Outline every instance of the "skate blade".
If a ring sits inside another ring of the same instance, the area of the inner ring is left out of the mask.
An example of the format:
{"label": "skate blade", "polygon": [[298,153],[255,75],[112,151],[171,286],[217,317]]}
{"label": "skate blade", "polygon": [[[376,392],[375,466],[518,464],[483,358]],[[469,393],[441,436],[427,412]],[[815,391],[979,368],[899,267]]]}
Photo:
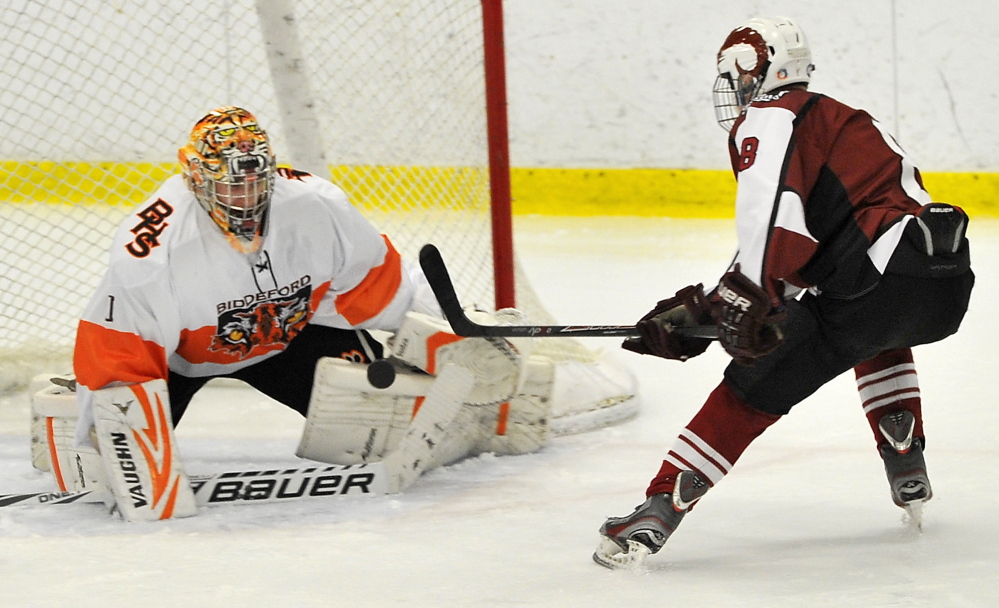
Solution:
{"label": "skate blade", "polygon": [[919,500],[908,503],[904,506],[905,514],[902,521],[911,529],[917,532],[922,532],[923,510],[926,501],[922,500]]}
{"label": "skate blade", "polygon": [[627,551],[622,550],[618,544],[609,538],[602,537],[601,542],[592,557],[596,563],[610,569],[633,569],[640,566],[651,552],[648,547],[638,542],[629,540]]}

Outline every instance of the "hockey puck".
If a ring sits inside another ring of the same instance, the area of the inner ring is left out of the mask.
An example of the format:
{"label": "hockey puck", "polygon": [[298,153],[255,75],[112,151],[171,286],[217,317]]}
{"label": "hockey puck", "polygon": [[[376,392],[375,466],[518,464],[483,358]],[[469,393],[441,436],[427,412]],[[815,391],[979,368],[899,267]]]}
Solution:
{"label": "hockey puck", "polygon": [[395,379],[396,374],[395,367],[388,361],[383,359],[374,361],[367,367],[367,378],[371,386],[380,389],[385,389],[392,385]]}

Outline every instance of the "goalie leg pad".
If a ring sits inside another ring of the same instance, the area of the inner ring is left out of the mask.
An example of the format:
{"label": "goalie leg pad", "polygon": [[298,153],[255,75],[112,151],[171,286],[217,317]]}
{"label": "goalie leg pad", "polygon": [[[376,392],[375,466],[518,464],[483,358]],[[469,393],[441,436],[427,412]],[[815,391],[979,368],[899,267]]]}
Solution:
{"label": "goalie leg pad", "polygon": [[[308,414],[296,456],[331,464],[352,465],[379,462],[389,452],[395,450],[409,429],[411,422],[424,405],[432,385],[439,380],[430,375],[408,370],[397,370],[396,382],[384,389],[375,389],[366,380],[366,365],[325,357],[318,362]],[[425,470],[454,463],[473,453],[483,437],[481,408],[462,407],[457,414],[451,429],[435,446]],[[495,417],[488,422],[490,435],[496,424]]]}
{"label": "goalie leg pad", "polygon": [[123,517],[129,521],[143,521],[192,516],[197,512],[195,498],[188,479],[183,470],[173,431],[167,386],[164,380],[158,379],[139,384],[101,389],[93,391],[93,408],[98,449],[104,462],[109,488]]}
{"label": "goalie leg pad", "polygon": [[323,358],[318,361],[305,427],[296,454],[300,457],[332,464],[352,465],[379,461],[383,455],[400,441],[434,380],[432,376],[406,370],[398,370],[393,385],[383,389],[376,389],[369,384],[366,373],[367,365],[355,363],[335,358]]}
{"label": "goalie leg pad", "polygon": [[[47,437],[47,417],[38,413],[35,406],[39,393],[54,386],[49,379],[57,374],[43,374],[34,377],[29,385],[28,392],[31,397],[31,421],[30,425],[31,443],[31,454],[32,466],[36,469],[42,471],[51,471],[51,463],[49,457],[49,447]],[[71,415],[76,416],[75,400]]]}
{"label": "goalie leg pad", "polygon": [[31,440],[31,461],[33,468],[45,472],[51,471],[51,464],[49,456],[49,447],[47,439],[48,430],[46,418],[37,414],[32,410],[30,428]]}
{"label": "goalie leg pad", "polygon": [[483,416],[482,425],[484,429],[483,438],[477,447],[479,453],[490,452],[500,455],[522,454],[537,451],[546,444],[550,435],[555,366],[549,359],[533,356],[529,361],[524,376],[524,382],[520,392],[507,403],[489,407]]}
{"label": "goalie leg pad", "polygon": [[474,376],[466,368],[455,365],[447,365],[440,372],[425,400],[399,443],[382,461],[389,476],[389,492],[401,492],[434,463],[434,453],[448,435],[456,431],[455,422],[474,385]]}
{"label": "goalie leg pad", "polygon": [[[50,379],[58,374],[45,374],[34,377],[28,390],[31,397],[31,442],[32,464],[34,468],[44,471],[53,471],[53,464],[57,470],[60,464],[56,459],[54,442],[49,438],[63,437],[66,425],[70,423],[74,424],[78,415],[75,394],[67,387],[54,384]],[[53,472],[61,491],[67,491],[59,481],[59,472]]]}
{"label": "goalie leg pad", "polygon": [[535,452],[546,444],[551,434],[552,396],[554,388],[555,366],[549,359],[541,357],[531,357],[525,370],[523,386],[520,392],[508,402],[488,406],[464,405],[458,414],[448,434],[434,451],[430,468],[449,465],[467,457],[485,453],[493,453],[499,455],[511,455]]}
{"label": "goalie leg pad", "polygon": [[338,359],[320,359],[305,427],[297,452],[297,456],[332,464],[362,464],[382,461],[393,478],[391,491],[398,492],[408,486],[424,471],[456,462],[466,457],[485,452],[500,454],[519,454],[536,451],[546,443],[550,434],[554,365],[546,358],[532,357],[527,365],[521,392],[509,401],[485,406],[466,403],[468,396],[464,383],[469,377],[474,385],[475,376],[461,365],[449,365],[444,368],[456,370],[436,377],[404,370],[398,372],[396,383],[385,389],[372,388],[366,379],[366,366]]}

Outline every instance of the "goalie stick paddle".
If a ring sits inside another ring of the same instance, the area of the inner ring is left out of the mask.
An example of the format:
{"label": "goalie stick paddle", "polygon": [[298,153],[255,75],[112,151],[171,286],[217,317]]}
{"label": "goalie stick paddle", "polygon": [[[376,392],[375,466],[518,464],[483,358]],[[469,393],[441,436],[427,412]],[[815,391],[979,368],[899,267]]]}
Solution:
{"label": "goalie stick paddle", "polygon": [[[311,498],[388,494],[388,477],[381,462],[362,465],[326,465],[301,468],[236,471],[189,476],[198,507],[237,504],[283,502]],[[0,494],[0,508],[14,506],[37,506],[78,503],[104,503],[106,496],[105,491],[82,491],[78,492],[49,492],[14,494]]]}
{"label": "goalie stick paddle", "polygon": [[[488,326],[475,323],[465,314],[457,297],[454,287],[443,259],[437,247],[431,244],[423,245],[420,254],[420,264],[434,294],[455,334],[464,337],[608,337],[620,336],[629,337],[640,335],[635,326],[615,326],[611,325],[589,326],[576,325],[572,326],[546,325]],[[710,339],[717,339],[716,327],[711,325],[677,327],[674,331],[688,337]]]}

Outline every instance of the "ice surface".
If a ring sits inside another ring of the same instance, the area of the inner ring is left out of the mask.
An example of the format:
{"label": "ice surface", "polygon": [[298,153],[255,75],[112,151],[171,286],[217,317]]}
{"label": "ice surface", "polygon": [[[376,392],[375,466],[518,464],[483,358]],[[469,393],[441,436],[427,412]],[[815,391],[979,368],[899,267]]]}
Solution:
{"label": "ice surface", "polygon": [[[557,439],[540,453],[514,457],[483,456],[428,474],[403,495],[205,509],[196,518],[151,524],[128,524],[109,517],[96,505],[0,509],[0,607],[161,606],[413,607],[571,606],[576,608],[622,606],[999,606],[999,586],[992,579],[999,564],[999,521],[990,492],[999,482],[994,335],[987,302],[999,296],[999,281],[989,264],[999,257],[999,222],[975,220],[970,231],[978,284],[962,331],[945,342],[915,349],[928,438],[926,456],[935,496],[926,507],[921,535],[903,524],[903,511],[895,507],[850,375],[835,380],[800,405],[751,445],[731,474],[702,500],[662,551],[637,572],[609,572],[590,561],[604,517],[625,514],[642,501],[644,489],[675,436],[719,380],[726,358],[718,346],[684,364],[618,351],[616,340],[595,339],[636,371],[642,386],[643,413],[624,425]],[[712,282],[725,267],[734,247],[734,229],[728,221],[609,218],[584,219],[517,217],[517,251],[538,293],[561,323],[632,323],[659,299],[692,282]],[[211,385],[198,395],[177,434],[190,473],[275,465],[298,466],[294,453],[302,423],[297,415],[248,389]],[[29,466],[27,402],[9,397],[0,406],[0,493],[49,490],[49,479]]]}

